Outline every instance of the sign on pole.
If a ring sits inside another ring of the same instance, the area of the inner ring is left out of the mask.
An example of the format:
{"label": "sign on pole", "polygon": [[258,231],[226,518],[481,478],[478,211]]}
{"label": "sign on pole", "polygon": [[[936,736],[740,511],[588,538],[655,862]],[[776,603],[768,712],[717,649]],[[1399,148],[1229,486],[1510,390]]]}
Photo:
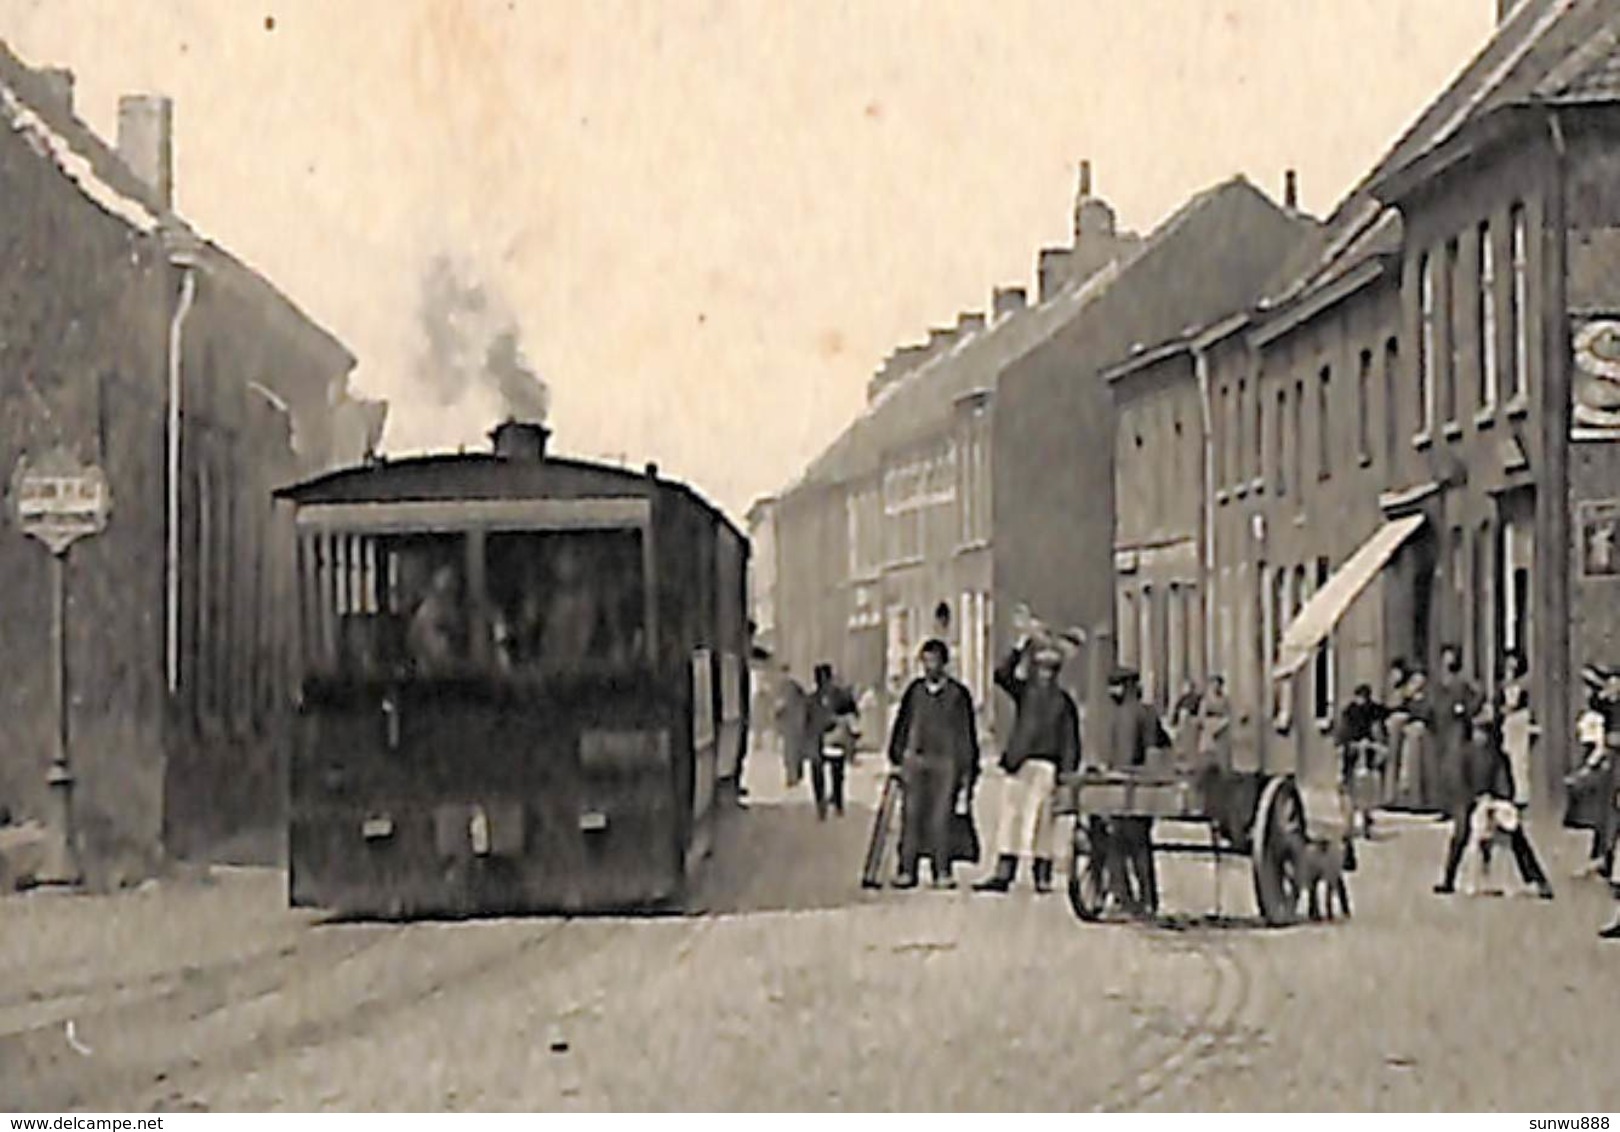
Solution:
{"label": "sign on pole", "polygon": [[62,555],[77,539],[98,534],[105,530],[110,517],[111,499],[105,475],[99,467],[82,463],[67,449],[57,448],[32,461],[26,454],[20,458],[13,474],[10,493],[14,517],[23,533],[40,540],[56,555]]}

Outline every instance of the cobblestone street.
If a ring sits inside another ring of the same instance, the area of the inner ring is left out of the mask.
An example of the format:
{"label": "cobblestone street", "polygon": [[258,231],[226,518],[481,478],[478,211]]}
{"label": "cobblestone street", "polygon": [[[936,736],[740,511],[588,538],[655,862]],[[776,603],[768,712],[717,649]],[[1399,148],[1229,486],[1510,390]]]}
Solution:
{"label": "cobblestone street", "polygon": [[[869,758],[856,770],[850,816],[818,824],[807,800],[762,781],[722,842],[708,915],[690,918],[323,926],[310,914],[285,910],[280,873],[242,870],[103,899],[39,895],[6,899],[0,1032],[0,1097],[28,1109],[1078,1109],[1411,1109],[1612,1110],[1620,1106],[1602,1002],[1614,996],[1616,951],[1593,935],[1608,906],[1599,887],[1565,882],[1558,901],[1429,896],[1446,827],[1397,818],[1353,878],[1353,921],[1264,932],[1241,923],[1253,910],[1245,861],[1224,867],[1219,899],[1239,927],[1189,927],[1217,901],[1210,863],[1192,858],[1165,863],[1168,908],[1190,914],[1182,926],[1080,925],[1060,895],[862,892],[855,882],[880,768]],[[1548,854],[1567,876],[1573,843],[1556,830],[1542,836]],[[981,799],[981,825],[993,815],[994,782]]]}

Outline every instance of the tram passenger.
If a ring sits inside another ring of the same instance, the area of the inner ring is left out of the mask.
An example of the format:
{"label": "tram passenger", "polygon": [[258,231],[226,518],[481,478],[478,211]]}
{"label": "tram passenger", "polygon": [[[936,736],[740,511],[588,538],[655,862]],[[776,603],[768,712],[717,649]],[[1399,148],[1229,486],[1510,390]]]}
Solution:
{"label": "tram passenger", "polygon": [[554,588],[547,605],[540,645],[540,656],[547,665],[566,665],[578,663],[590,657],[599,626],[600,610],[597,593],[592,585],[584,558],[577,548],[565,542],[558,549],[553,562]]}
{"label": "tram passenger", "polygon": [[[1030,856],[1036,893],[1051,891],[1054,855],[1053,791],[1060,776],[1077,771],[1080,759],[1079,718],[1074,700],[1056,681],[1064,659],[1062,650],[1047,642],[1033,648],[1029,637],[1022,637],[994,674],[995,682],[1015,700],[1016,714],[1011,735],[999,764],[1004,774],[997,839],[998,857],[995,873],[973,886],[976,891],[1006,893],[1015,880],[1020,856]],[[1030,676],[1021,675],[1027,657]]]}
{"label": "tram passenger", "polygon": [[419,672],[441,671],[455,662],[461,653],[461,642],[465,628],[460,603],[460,578],[454,566],[445,563],[435,570],[430,581],[428,592],[412,616],[408,631],[408,645],[412,659]]}
{"label": "tram passenger", "polygon": [[889,740],[889,761],[900,770],[904,786],[900,873],[893,884],[900,889],[917,887],[920,857],[930,857],[935,888],[954,888],[950,847],[951,818],[958,793],[971,794],[980,759],[973,701],[966,687],[946,673],[950,653],[943,640],[929,639],[919,652],[923,672],[903,693]]}
{"label": "tram passenger", "polygon": [[[1110,676],[1108,690],[1113,705],[1109,753],[1116,765],[1139,767],[1146,764],[1149,750],[1169,748],[1170,742],[1156,708],[1142,699],[1138,672],[1128,668],[1116,668]],[[1113,832],[1119,843],[1124,870],[1121,880],[1129,891],[1118,893],[1136,911],[1150,915],[1157,911],[1158,897],[1156,870],[1152,845],[1152,818],[1128,816],[1113,819]]]}

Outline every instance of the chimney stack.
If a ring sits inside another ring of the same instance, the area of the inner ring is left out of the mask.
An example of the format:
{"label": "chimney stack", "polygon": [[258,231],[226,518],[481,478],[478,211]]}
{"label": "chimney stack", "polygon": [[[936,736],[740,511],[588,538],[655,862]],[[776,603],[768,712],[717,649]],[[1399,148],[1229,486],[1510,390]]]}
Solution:
{"label": "chimney stack", "polygon": [[37,73],[53,101],[70,115],[74,113],[75,76],[73,70],[63,67],[40,68]]}
{"label": "chimney stack", "polygon": [[964,312],[959,314],[956,328],[959,335],[966,335],[984,329],[987,321],[985,314],[978,312]]}
{"label": "chimney stack", "polygon": [[500,458],[518,461],[539,462],[545,459],[550,430],[543,425],[532,422],[520,422],[514,419],[509,419],[499,425],[490,433],[494,454]]}
{"label": "chimney stack", "polygon": [[998,322],[1006,316],[1024,309],[1027,304],[1027,290],[1021,287],[995,287],[992,294],[992,317]]}
{"label": "chimney stack", "polygon": [[1079,166],[1079,194],[1082,199],[1091,197],[1092,193],[1091,163],[1089,159],[1081,159]]}
{"label": "chimney stack", "polygon": [[1289,168],[1285,171],[1284,184],[1284,208],[1291,212],[1298,211],[1298,195],[1297,174],[1295,170]]}
{"label": "chimney stack", "polygon": [[118,155],[135,176],[154,192],[163,210],[172,210],[173,204],[172,122],[173,114],[172,99],[159,95],[126,95],[119,99],[117,146]]}

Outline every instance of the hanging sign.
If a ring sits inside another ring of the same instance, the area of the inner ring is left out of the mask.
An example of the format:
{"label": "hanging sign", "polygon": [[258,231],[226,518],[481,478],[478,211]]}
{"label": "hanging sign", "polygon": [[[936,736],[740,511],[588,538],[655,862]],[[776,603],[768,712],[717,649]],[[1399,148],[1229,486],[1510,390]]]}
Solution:
{"label": "hanging sign", "polygon": [[1577,521],[1580,537],[1580,575],[1588,579],[1620,579],[1620,500],[1582,501],[1577,507]]}
{"label": "hanging sign", "polygon": [[1577,440],[1620,439],[1620,320],[1603,319],[1588,321],[1576,321],[1573,333],[1573,348],[1575,367],[1572,384],[1572,437]]}
{"label": "hanging sign", "polygon": [[16,522],[23,533],[40,540],[56,555],[64,554],[74,541],[104,532],[110,518],[111,498],[105,475],[98,466],[82,464],[68,449],[55,448],[33,461],[26,454],[18,460],[10,485],[11,509]]}

